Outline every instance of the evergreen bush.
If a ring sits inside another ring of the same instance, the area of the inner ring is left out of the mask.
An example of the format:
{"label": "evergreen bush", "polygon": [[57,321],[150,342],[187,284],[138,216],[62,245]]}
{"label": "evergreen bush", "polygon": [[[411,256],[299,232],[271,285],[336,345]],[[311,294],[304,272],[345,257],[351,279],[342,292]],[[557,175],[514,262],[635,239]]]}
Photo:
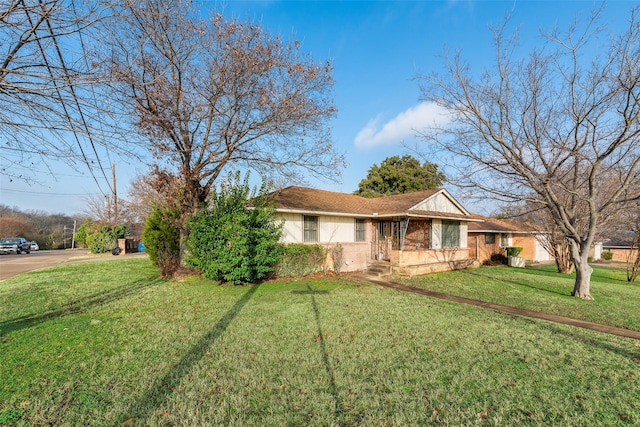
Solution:
{"label": "evergreen bush", "polygon": [[284,247],[284,254],[277,268],[277,277],[301,277],[323,271],[327,255],[327,249],[320,245],[316,244],[312,245],[302,244],[289,244]]}
{"label": "evergreen bush", "polygon": [[164,209],[154,208],[150,216],[147,218],[142,236],[142,241],[145,246],[145,250],[149,255],[150,260],[158,266],[163,277],[170,277],[179,268],[180,236],[180,231],[176,224],[179,217],[178,213],[174,211]]}
{"label": "evergreen bush", "polygon": [[84,240],[91,253],[97,254],[109,252],[119,245],[117,240],[125,237],[126,233],[126,227],[122,225],[113,226],[96,223],[86,229],[86,236]]}
{"label": "evergreen bush", "polygon": [[209,208],[195,215],[189,222],[189,236],[187,245],[189,252],[186,262],[202,271],[205,277],[234,284],[256,283],[271,274],[282,256],[283,248],[278,242],[282,233],[282,222],[276,221],[274,215],[275,210],[268,198],[267,186],[263,184],[258,191],[251,189],[248,183],[249,175],[241,182],[240,173],[226,177],[220,189],[212,195],[211,204]]}
{"label": "evergreen bush", "polygon": [[523,249],[522,247],[506,247],[506,252],[508,257],[516,257],[520,254]]}

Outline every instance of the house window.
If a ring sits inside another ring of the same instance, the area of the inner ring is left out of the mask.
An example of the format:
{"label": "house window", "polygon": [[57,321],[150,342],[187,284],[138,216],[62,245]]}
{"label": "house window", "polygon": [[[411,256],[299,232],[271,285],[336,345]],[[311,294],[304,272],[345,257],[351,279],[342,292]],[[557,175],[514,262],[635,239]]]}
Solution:
{"label": "house window", "polygon": [[500,246],[503,247],[508,247],[509,245],[509,235],[504,233],[500,235]]}
{"label": "house window", "polygon": [[318,230],[319,216],[310,216],[304,215],[303,218],[304,225],[303,226],[303,242],[318,242]]}
{"label": "house window", "polygon": [[365,242],[366,240],[366,224],[365,219],[360,218],[356,218],[355,221],[355,242]]}
{"label": "house window", "polygon": [[460,247],[460,221],[452,221],[442,220],[442,248],[453,248]]}
{"label": "house window", "polygon": [[485,233],[485,244],[488,245],[494,245],[495,243],[495,234],[493,233]]}

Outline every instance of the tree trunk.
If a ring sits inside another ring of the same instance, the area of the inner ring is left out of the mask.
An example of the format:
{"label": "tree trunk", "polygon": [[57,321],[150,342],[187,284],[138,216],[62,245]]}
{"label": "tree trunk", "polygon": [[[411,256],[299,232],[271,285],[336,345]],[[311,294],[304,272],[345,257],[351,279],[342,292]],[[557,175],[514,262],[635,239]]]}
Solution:
{"label": "tree trunk", "polygon": [[[187,242],[189,235],[188,221],[201,209],[206,205],[208,190],[203,187],[198,179],[193,177],[185,179],[185,200],[182,207],[181,218],[179,254],[179,265],[186,268],[186,258],[190,255],[187,246]],[[190,172],[184,175],[191,176]]]}
{"label": "tree trunk", "polygon": [[570,295],[589,300],[593,299],[590,293],[590,280],[593,269],[591,267],[588,262],[589,246],[585,244],[579,246],[575,243],[571,241],[571,249],[573,262],[576,272],[576,276],[574,288]]}
{"label": "tree trunk", "polygon": [[570,244],[564,238],[562,241],[554,245],[553,249],[554,254],[557,268],[559,273],[568,274],[573,273],[573,263],[572,261]]}
{"label": "tree trunk", "polygon": [[187,266],[186,261],[187,255],[186,242],[188,238],[188,230],[184,226],[180,228],[179,251],[178,258],[179,256],[179,264],[182,268]]}
{"label": "tree trunk", "polygon": [[640,272],[640,248],[639,250],[634,263],[631,269],[628,273],[627,276],[627,280],[630,282],[635,282],[635,281],[638,276]]}

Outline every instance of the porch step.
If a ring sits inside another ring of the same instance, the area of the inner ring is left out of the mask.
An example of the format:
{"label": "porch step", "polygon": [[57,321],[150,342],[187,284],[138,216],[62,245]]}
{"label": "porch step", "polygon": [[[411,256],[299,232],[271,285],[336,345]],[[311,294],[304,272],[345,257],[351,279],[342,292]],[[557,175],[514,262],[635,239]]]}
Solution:
{"label": "porch step", "polygon": [[379,277],[392,275],[392,269],[390,261],[381,261],[377,260],[375,261],[370,261],[367,270],[364,272],[368,275]]}

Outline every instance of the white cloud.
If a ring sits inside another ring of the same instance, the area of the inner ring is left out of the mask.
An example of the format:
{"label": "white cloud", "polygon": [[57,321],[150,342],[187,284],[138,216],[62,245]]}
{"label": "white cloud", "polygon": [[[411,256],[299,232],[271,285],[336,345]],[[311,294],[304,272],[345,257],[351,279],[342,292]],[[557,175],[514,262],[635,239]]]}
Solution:
{"label": "white cloud", "polygon": [[423,102],[402,112],[392,119],[381,126],[380,127],[381,115],[369,121],[365,127],[358,133],[354,141],[356,147],[363,149],[371,148],[388,145],[395,145],[401,143],[406,139],[415,137],[417,131],[425,128],[430,125],[444,125],[449,121],[445,110],[432,103]]}

